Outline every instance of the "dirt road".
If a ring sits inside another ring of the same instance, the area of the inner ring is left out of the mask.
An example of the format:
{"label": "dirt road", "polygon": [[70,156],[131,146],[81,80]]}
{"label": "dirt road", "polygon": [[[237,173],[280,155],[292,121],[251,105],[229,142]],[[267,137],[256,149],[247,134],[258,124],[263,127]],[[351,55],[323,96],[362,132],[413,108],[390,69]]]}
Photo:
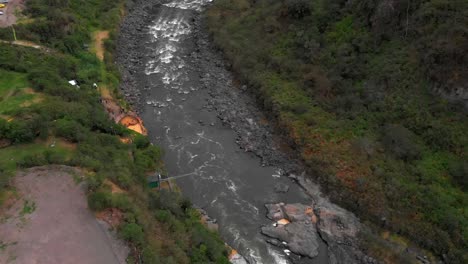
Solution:
{"label": "dirt road", "polygon": [[19,174],[15,179],[17,188],[21,198],[15,205],[10,208],[6,217],[2,216],[0,223],[0,263],[36,264],[75,263],[117,264],[124,263],[128,252],[127,248],[108,231],[106,225],[98,221],[92,213],[88,210],[83,185],[78,185],[73,179],[80,172],[64,166],[55,166],[53,167],[38,167]]}
{"label": "dirt road", "polygon": [[16,10],[18,10],[22,9],[23,5],[23,4],[25,0],[10,0],[8,4],[6,4],[6,7],[1,9],[0,10],[4,12],[4,14],[0,16],[0,27],[7,27],[15,24],[16,22]]}

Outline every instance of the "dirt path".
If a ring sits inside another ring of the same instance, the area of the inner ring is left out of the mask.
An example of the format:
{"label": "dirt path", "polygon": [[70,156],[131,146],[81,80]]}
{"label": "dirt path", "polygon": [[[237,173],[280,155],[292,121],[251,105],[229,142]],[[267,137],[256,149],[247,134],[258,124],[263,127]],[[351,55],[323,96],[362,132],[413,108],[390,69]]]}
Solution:
{"label": "dirt path", "polygon": [[83,185],[76,184],[72,177],[79,177],[79,171],[64,166],[33,168],[16,176],[15,182],[22,199],[16,202],[8,211],[7,216],[3,216],[0,222],[0,263],[39,264],[86,263],[107,264],[124,263],[129,250],[108,231],[105,223],[98,221],[92,213],[88,210]]}
{"label": "dirt path", "polygon": [[[117,123],[119,123],[136,132],[143,135],[147,135],[147,131],[144,126],[143,121],[139,118],[137,114],[132,111],[125,111],[114,97],[109,89],[105,85],[98,87],[101,94],[101,101],[105,108],[110,118],[114,120]],[[104,41],[109,38],[109,31],[97,31],[93,33],[93,50],[99,60],[103,61],[105,52]]]}
{"label": "dirt path", "polygon": [[4,14],[0,16],[0,28],[3,27],[7,27],[15,24],[17,19],[15,14],[16,10],[21,9],[22,9],[24,1],[25,0],[10,0],[8,4],[6,4],[6,7],[1,9],[0,10],[4,12]]}
{"label": "dirt path", "polygon": [[94,33],[94,49],[97,57],[102,61],[104,60],[104,50],[105,52],[104,46],[104,42],[109,36],[109,31],[98,31]]}
{"label": "dirt path", "polygon": [[[8,44],[13,45],[19,46],[28,47],[44,51],[45,52],[52,52],[54,51],[44,46],[39,45],[33,42],[20,40],[14,41],[12,41],[0,40],[0,43]],[[55,50],[54,52],[56,52]]]}

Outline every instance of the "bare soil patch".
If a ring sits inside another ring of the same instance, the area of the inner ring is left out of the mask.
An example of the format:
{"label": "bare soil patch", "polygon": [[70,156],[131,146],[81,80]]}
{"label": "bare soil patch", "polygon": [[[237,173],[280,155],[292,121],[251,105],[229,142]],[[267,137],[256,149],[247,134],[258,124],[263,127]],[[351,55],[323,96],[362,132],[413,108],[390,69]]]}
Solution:
{"label": "bare soil patch", "polygon": [[125,259],[128,253],[127,247],[120,241],[116,239],[114,234],[108,231],[109,225],[102,221],[98,221],[88,209],[83,184],[78,184],[72,179],[81,171],[65,166],[50,166],[33,168],[18,174],[15,179],[15,183],[21,198],[16,201],[1,218],[0,225],[0,242],[1,248],[0,263],[48,264],[61,263],[89,263],[104,264],[125,263]]}
{"label": "bare soil patch", "polygon": [[104,44],[104,40],[106,40],[109,36],[109,31],[98,31],[94,33],[94,49],[97,57],[102,61],[104,60],[104,50],[105,52]]}
{"label": "bare soil patch", "polygon": [[121,210],[114,208],[108,208],[103,211],[96,213],[96,217],[101,220],[104,221],[111,226],[111,227],[116,228],[120,225],[124,218],[124,214]]}
{"label": "bare soil patch", "polygon": [[143,122],[138,116],[134,115],[125,115],[119,122],[119,123],[127,127],[127,128],[136,132],[143,135],[147,135],[147,131],[143,124]]}

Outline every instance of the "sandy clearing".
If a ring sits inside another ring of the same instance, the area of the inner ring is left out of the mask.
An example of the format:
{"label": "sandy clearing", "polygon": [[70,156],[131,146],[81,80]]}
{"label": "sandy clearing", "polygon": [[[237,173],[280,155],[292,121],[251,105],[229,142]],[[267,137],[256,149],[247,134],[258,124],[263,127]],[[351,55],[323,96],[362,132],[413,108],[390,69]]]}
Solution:
{"label": "sandy clearing", "polygon": [[[15,183],[22,198],[15,203],[7,212],[0,222],[0,246],[5,248],[1,249],[0,263],[37,264],[87,263],[106,264],[125,263],[125,259],[128,253],[127,247],[110,232],[106,223],[97,220],[93,214],[88,210],[83,184],[77,184],[73,179],[73,175],[77,175],[78,170],[63,166],[51,166],[47,167],[37,167],[18,174],[15,179]],[[24,210],[27,201],[29,209]]]}

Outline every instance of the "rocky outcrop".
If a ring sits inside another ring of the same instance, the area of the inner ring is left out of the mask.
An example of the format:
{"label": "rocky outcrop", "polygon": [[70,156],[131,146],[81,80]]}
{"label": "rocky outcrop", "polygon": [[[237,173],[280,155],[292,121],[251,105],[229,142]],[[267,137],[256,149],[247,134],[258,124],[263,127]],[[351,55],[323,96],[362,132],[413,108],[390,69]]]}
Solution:
{"label": "rocky outcrop", "polygon": [[206,211],[200,208],[195,209],[200,213],[201,219],[201,221],[209,230],[217,232],[219,228],[219,226],[216,219],[211,218],[207,213]]}
{"label": "rocky outcrop", "polygon": [[229,260],[231,264],[248,264],[248,263],[244,257],[240,255],[237,251],[232,251],[234,252],[230,255]]}
{"label": "rocky outcrop", "polygon": [[272,226],[268,226],[262,227],[261,232],[265,235],[278,240],[286,242],[286,247],[293,252],[299,255],[306,256],[313,258],[318,255],[319,244],[319,240],[318,235],[315,229],[315,225],[308,221],[303,222],[295,222],[285,225]]}
{"label": "rocky outcrop", "polygon": [[320,233],[321,237],[329,244],[337,243],[338,244],[344,244],[348,245],[354,243],[358,234],[360,226],[359,222],[355,221],[350,221],[346,217],[345,213],[340,207],[338,211],[337,208],[330,208],[320,207],[315,210],[318,219],[317,224],[317,228]]}
{"label": "rocky outcrop", "polygon": [[319,242],[320,238],[328,245],[329,259],[329,263],[378,263],[373,259],[364,255],[358,248],[357,236],[361,228],[359,221],[353,215],[341,208],[327,203],[306,205],[297,203],[291,204],[278,203],[276,204],[266,204],[268,218],[274,221],[273,225],[262,227],[261,232],[266,236],[271,237],[267,241],[271,244],[283,248],[287,248],[292,252],[299,255],[312,258],[318,256]]}

